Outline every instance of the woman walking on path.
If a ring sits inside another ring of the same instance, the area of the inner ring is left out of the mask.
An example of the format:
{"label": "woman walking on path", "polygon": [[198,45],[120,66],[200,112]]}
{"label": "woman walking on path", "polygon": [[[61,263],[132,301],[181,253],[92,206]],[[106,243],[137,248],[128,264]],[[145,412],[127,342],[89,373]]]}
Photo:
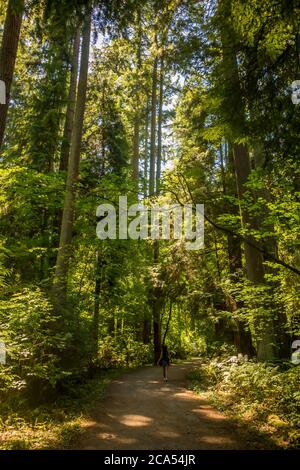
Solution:
{"label": "woman walking on path", "polygon": [[170,364],[170,359],[168,349],[166,345],[163,345],[162,348],[161,352],[160,357],[157,364],[161,366],[163,369],[163,377],[165,382],[169,381],[168,380],[168,367]]}

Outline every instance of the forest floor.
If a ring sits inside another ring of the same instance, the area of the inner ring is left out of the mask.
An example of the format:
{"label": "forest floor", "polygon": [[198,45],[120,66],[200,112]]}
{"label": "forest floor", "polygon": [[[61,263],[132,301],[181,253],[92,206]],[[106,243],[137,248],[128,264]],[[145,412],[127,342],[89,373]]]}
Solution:
{"label": "forest floor", "polygon": [[112,381],[106,391],[105,397],[90,414],[90,418],[83,423],[83,431],[73,448],[78,449],[107,449],[111,450],[138,449],[184,449],[188,450],[199,449],[254,449],[260,447],[256,439],[249,436],[234,423],[208,403],[204,396],[199,395],[188,389],[187,374],[191,369],[199,364],[199,360],[196,359],[173,365],[169,368],[169,382],[164,383],[160,368],[150,366],[131,371]]}

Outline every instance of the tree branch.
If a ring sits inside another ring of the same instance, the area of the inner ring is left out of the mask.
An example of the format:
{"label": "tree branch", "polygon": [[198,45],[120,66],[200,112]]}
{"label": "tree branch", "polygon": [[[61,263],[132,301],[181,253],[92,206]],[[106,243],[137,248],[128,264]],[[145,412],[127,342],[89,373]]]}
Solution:
{"label": "tree branch", "polygon": [[[203,212],[204,219],[212,226],[216,229],[223,232],[231,235],[237,238],[242,242],[247,244],[258,251],[263,254],[266,261],[271,261],[283,267],[300,276],[300,270],[283,261],[276,256],[266,251],[265,249],[241,235],[226,227],[220,225],[216,223],[212,220]],[[196,204],[188,184],[183,174],[179,175],[183,178],[193,205],[192,209],[196,212]],[[167,191],[174,195],[179,205],[184,206],[184,204],[179,200],[178,196],[175,192],[168,188]]]}

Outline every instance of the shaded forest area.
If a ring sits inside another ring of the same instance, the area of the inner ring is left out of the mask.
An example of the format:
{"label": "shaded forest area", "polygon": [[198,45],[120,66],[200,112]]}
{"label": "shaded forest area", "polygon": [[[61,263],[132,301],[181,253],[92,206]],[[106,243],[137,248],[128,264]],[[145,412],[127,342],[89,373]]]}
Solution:
{"label": "shaded forest area", "polygon": [[[190,375],[196,389],[208,387],[221,406],[260,424],[264,432],[278,436],[278,446],[299,446],[300,426],[299,356],[300,336],[300,107],[291,85],[300,78],[300,9],[297,1],[253,0],[109,0],[2,0],[0,6],[0,78],[6,89],[0,105],[0,337],[7,359],[0,364],[1,431],[17,426],[19,413],[54,401],[111,369],[126,368],[157,362],[164,339],[174,360],[201,355],[204,365]],[[129,204],[166,205],[205,204],[205,248],[187,251],[183,240],[100,240],[96,235],[96,208],[103,203],[117,204],[121,195],[127,195]]]}

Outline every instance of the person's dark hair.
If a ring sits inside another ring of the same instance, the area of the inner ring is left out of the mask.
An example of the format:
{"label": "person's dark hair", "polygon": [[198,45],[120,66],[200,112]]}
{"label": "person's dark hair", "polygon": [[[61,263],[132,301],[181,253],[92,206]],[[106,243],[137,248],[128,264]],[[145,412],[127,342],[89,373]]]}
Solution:
{"label": "person's dark hair", "polygon": [[169,355],[168,354],[168,349],[166,345],[163,345],[162,348],[162,352],[163,356]]}

